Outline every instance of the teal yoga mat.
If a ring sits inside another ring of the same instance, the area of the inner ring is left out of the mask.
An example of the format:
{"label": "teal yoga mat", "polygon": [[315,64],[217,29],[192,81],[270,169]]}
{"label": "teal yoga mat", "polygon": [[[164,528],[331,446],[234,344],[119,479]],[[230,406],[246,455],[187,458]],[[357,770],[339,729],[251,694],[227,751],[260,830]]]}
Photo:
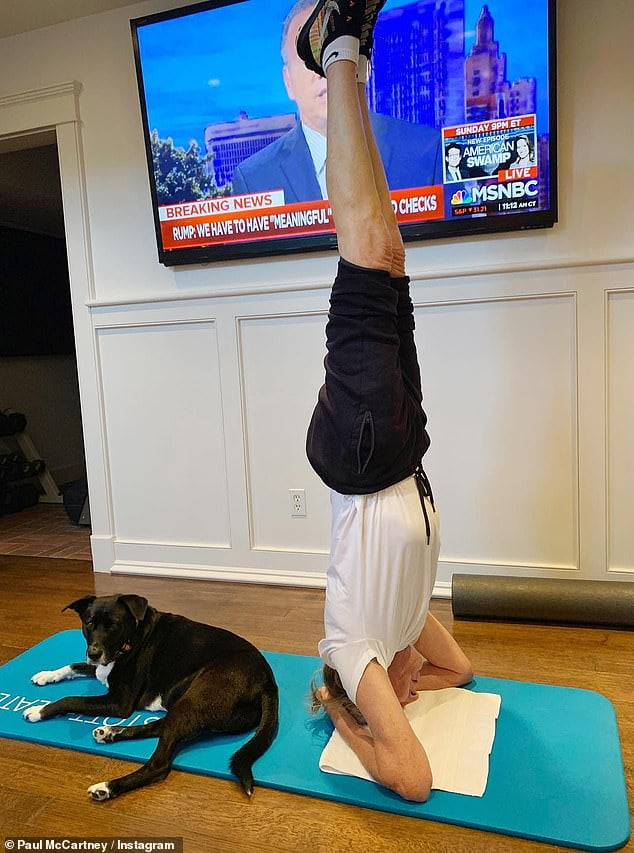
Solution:
{"label": "teal yoga mat", "polygon": [[[255,784],[398,814],[444,822],[586,850],[615,850],[625,844],[630,835],[630,821],[618,732],[613,707],[605,697],[591,691],[478,677],[467,689],[501,694],[502,698],[486,793],[480,798],[434,791],[426,804],[409,803],[372,782],[320,772],[317,759],[331,734],[332,726],[322,715],[313,718],[307,711],[308,683],[320,665],[319,658],[264,652],[276,675],[280,690],[280,728],[273,746],[254,766]],[[79,629],[53,635],[0,668],[0,736],[142,762],[154,751],[156,739],[98,745],[90,734],[105,718],[67,717],[31,724],[22,718],[24,708],[67,695],[92,695],[104,692],[104,686],[92,679],[79,679],[37,688],[30,680],[32,674],[84,659],[86,645]],[[176,757],[174,768],[232,780],[227,764],[231,755],[251,735],[213,737],[186,746]],[[134,724],[159,717],[161,713],[136,712],[123,723]],[[107,723],[121,722],[109,717]]]}

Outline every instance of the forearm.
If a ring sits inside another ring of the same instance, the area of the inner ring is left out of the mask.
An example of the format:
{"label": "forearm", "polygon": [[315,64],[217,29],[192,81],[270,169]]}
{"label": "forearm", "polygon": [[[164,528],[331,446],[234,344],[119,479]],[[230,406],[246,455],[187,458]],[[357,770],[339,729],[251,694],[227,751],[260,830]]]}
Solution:
{"label": "forearm", "polygon": [[367,728],[359,725],[348,712],[337,701],[326,701],[322,706],[329,716],[335,727],[345,742],[357,756],[366,770],[375,780],[380,781],[373,739],[371,734]]}
{"label": "forearm", "polygon": [[442,668],[434,665],[426,661],[423,665],[418,677],[418,681],[417,690],[436,690],[451,687],[457,687],[469,683],[472,677],[471,673],[459,672]]}

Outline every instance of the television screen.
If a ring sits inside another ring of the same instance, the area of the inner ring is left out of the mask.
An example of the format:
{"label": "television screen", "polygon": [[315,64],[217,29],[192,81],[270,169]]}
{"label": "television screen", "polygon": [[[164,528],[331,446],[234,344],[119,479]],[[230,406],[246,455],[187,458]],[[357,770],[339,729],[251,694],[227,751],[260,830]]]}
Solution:
{"label": "television screen", "polygon": [[[314,5],[314,0],[215,0],[131,21],[160,262],[171,265],[320,249],[336,245],[325,185],[326,81],[303,66],[294,49],[295,37]],[[372,121],[399,224],[406,240],[552,226],[556,219],[555,0],[535,0],[519,5],[511,0],[388,0],[378,18],[371,71],[367,89]]]}

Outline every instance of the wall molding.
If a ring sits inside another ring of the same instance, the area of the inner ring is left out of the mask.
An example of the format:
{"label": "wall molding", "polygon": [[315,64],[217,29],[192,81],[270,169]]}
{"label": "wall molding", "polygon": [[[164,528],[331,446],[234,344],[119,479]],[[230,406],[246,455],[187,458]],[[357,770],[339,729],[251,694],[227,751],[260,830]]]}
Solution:
{"label": "wall molding", "polygon": [[72,122],[79,121],[79,97],[82,87],[78,81],[69,81],[38,89],[11,94],[0,97],[0,135],[8,135],[15,136]]}
{"label": "wall molding", "polygon": [[[249,569],[243,567],[209,566],[204,568],[182,564],[170,564],[127,561],[116,562],[111,571],[112,575],[140,575],[148,577],[165,577],[182,579],[209,580],[257,584],[278,585],[320,589],[326,589],[326,574]],[[449,599],[451,595],[451,582],[440,581],[435,584],[432,594],[435,598]]]}
{"label": "wall molding", "polygon": [[605,390],[604,403],[605,444],[604,449],[605,477],[605,499],[604,504],[605,522],[605,566],[607,575],[618,574],[634,575],[634,567],[623,567],[617,568],[612,565],[612,533],[613,529],[610,490],[611,480],[610,409],[611,405],[610,390],[610,381],[611,377],[610,368],[610,306],[611,298],[626,295],[634,295],[634,287],[627,287],[623,288],[604,288],[604,386]]}
{"label": "wall molding", "polygon": [[39,89],[26,91],[3,96],[0,96],[0,109],[9,106],[57,97],[71,96],[74,98],[81,92],[82,86],[78,81],[68,81]]}
{"label": "wall molding", "polygon": [[573,443],[572,452],[574,463],[572,490],[574,504],[572,508],[574,536],[574,563],[558,565],[532,565],[521,562],[500,563],[496,561],[440,559],[446,565],[461,565],[466,567],[487,566],[503,569],[519,569],[561,572],[580,572],[581,532],[580,507],[580,471],[581,467],[580,446],[579,397],[578,310],[578,292],[569,290],[529,293],[524,293],[443,300],[437,300],[426,302],[414,301],[414,311],[438,308],[451,308],[469,305],[504,304],[531,301],[565,300],[569,304],[572,312],[570,333],[572,342],[570,359],[572,410],[571,415],[573,426]]}
{"label": "wall molding", "polygon": [[[289,283],[277,281],[267,281],[260,284],[241,287],[227,287],[204,291],[185,291],[174,295],[141,296],[109,300],[90,300],[86,304],[91,311],[126,306],[140,306],[153,304],[224,298],[228,298],[269,294],[331,289],[333,278],[321,278]],[[566,258],[550,262],[486,265],[447,269],[438,268],[423,272],[414,272],[410,274],[412,283],[442,281],[441,280],[518,274],[558,270],[564,271],[582,268],[625,266],[634,264],[634,255],[620,258]],[[209,268],[211,264],[203,264],[194,268]]]}
{"label": "wall molding", "polygon": [[111,519],[112,540],[115,548],[119,545],[150,548],[154,547],[223,550],[232,550],[231,517],[228,494],[229,496],[227,445],[224,426],[222,432],[225,491],[227,498],[227,517],[229,528],[229,541],[217,543],[195,543],[161,540],[148,540],[117,537],[116,529],[111,457],[109,446],[103,364],[103,355],[101,340],[103,334],[112,331],[142,331],[147,329],[158,330],[178,329],[183,326],[193,326],[206,327],[214,332],[220,401],[220,415],[223,426],[225,422],[224,411],[224,404],[220,371],[220,358],[218,338],[218,321],[216,316],[197,317],[154,319],[145,321],[133,320],[93,324],[96,372],[100,403],[100,417],[103,439],[105,467],[107,474],[109,510]]}
{"label": "wall molding", "polygon": [[200,542],[202,543],[163,540],[150,540],[123,538],[119,538],[115,536],[113,539],[115,546],[152,547],[159,547],[185,549],[208,549],[213,551],[222,550],[232,551],[232,547],[231,543],[220,543]]}
{"label": "wall molding", "polygon": [[163,563],[147,561],[117,560],[112,567],[111,574],[124,574],[187,579],[200,579],[249,583],[317,588],[325,588],[326,578],[325,573],[317,573],[251,568],[240,566],[208,565],[203,567],[184,563]]}
{"label": "wall molding", "polygon": [[289,548],[285,548],[273,546],[258,546],[252,544],[250,550],[257,553],[293,554],[298,556],[321,557],[328,557],[330,553],[328,549],[314,550]]}
{"label": "wall molding", "polygon": [[217,317],[193,317],[185,318],[173,317],[169,319],[161,320],[148,320],[144,321],[136,320],[125,321],[119,322],[109,321],[101,323],[97,322],[93,324],[94,329],[98,336],[104,330],[113,330],[138,329],[154,327],[164,327],[197,324],[211,324],[217,327]]}
{"label": "wall molding", "polygon": [[[294,549],[281,549],[271,546],[258,546],[255,540],[255,525],[252,486],[250,445],[249,438],[250,433],[247,412],[247,395],[245,370],[243,323],[248,322],[275,319],[285,320],[306,317],[327,317],[327,310],[308,310],[288,312],[271,312],[263,314],[235,316],[235,331],[237,346],[239,390],[242,431],[244,470],[244,475],[246,487],[246,505],[249,549],[253,551],[276,552],[283,550],[291,551]],[[293,553],[322,556],[329,551],[309,551],[301,550]]]}
{"label": "wall molding", "polygon": [[510,561],[506,562],[498,561],[457,559],[447,558],[440,556],[438,565],[446,566],[448,571],[454,573],[485,574],[489,573],[505,575],[519,573],[523,576],[539,576],[546,572],[550,572],[554,575],[572,575],[581,573],[580,565],[560,565],[556,564],[519,562]]}
{"label": "wall molding", "polygon": [[114,543],[114,537],[110,535],[104,535],[92,534],[90,538],[93,561],[93,568],[94,572],[105,573],[109,573],[116,559]]}
{"label": "wall molding", "polygon": [[[480,296],[423,302],[419,301],[414,302],[414,310],[441,308],[450,309],[467,305],[492,305],[559,300],[568,306],[570,313],[570,335],[572,346],[569,353],[572,436],[572,454],[574,465],[572,472],[572,528],[574,536],[572,562],[563,564],[530,564],[520,561],[501,562],[494,560],[478,559],[468,560],[440,559],[447,567],[456,566],[469,570],[473,567],[486,572],[488,567],[502,573],[506,570],[524,570],[528,572],[551,572],[556,575],[580,572],[580,465],[578,363],[578,306],[577,291],[567,289],[558,291]],[[247,392],[245,376],[244,337],[244,323],[301,318],[327,317],[326,309],[311,309],[299,311],[272,311],[235,315],[235,323],[237,343],[239,383],[244,451],[244,475],[247,486],[247,511],[249,546],[252,551],[263,553],[293,553],[299,556],[327,556],[328,550],[282,548],[271,545],[260,545],[256,542],[249,441],[249,425],[247,415]]]}

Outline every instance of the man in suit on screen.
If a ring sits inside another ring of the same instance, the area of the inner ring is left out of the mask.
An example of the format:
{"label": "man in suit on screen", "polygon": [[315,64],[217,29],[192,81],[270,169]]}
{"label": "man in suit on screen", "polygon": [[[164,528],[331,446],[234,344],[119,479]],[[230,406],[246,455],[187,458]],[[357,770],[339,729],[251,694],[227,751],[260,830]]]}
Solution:
{"label": "man in suit on screen", "polygon": [[[315,0],[298,0],[290,10],[284,22],[281,47],[284,82],[289,98],[297,103],[300,121],[297,126],[274,142],[240,163],[233,173],[233,194],[251,193],[282,189],[287,204],[327,198],[325,179],[326,141],[326,80],[306,68],[299,59],[295,47],[296,37],[315,5]],[[436,129],[373,113],[371,121],[390,187],[394,190],[442,183],[442,155],[440,134]]]}
{"label": "man in suit on screen", "polygon": [[445,182],[449,183],[468,180],[491,177],[488,173],[479,166],[471,167],[467,164],[462,146],[455,142],[449,144],[445,152],[446,174]]}

